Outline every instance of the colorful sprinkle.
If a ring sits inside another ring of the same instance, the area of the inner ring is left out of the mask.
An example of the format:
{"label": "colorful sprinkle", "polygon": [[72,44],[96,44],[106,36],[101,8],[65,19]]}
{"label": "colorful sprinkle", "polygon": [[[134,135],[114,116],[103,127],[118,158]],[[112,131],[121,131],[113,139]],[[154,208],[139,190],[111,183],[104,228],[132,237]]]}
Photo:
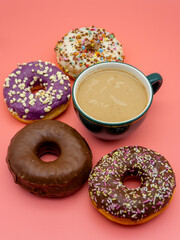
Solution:
{"label": "colorful sprinkle", "polygon": [[[96,203],[97,208],[103,209],[111,215],[120,218],[126,218],[135,221],[143,219],[158,211],[168,203],[173,194],[176,185],[174,172],[166,159],[158,153],[152,150],[138,146],[126,146],[118,149],[108,154],[99,160],[90,175],[88,181],[91,200]],[[124,180],[129,176],[136,176],[141,178],[141,186],[135,189],[129,189],[124,184]],[[98,190],[99,195],[95,194]]]}
{"label": "colorful sprinkle", "polygon": [[[89,28],[85,27],[83,28],[77,28],[71,31],[63,37],[61,41],[58,42],[55,48],[55,51],[57,55],[57,59],[61,67],[69,70],[68,75],[73,78],[78,75],[84,70],[84,66],[90,66],[93,64],[104,61],[116,61],[123,62],[124,56],[121,44],[117,40],[114,35],[115,34],[110,34],[103,29],[93,27]],[[78,62],[83,61],[83,64]]]}

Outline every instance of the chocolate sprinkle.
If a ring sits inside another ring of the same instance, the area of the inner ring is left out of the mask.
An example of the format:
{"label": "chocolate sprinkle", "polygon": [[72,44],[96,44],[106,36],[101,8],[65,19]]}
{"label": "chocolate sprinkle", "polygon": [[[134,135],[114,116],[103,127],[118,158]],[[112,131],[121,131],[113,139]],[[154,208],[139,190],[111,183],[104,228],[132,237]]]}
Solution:
{"label": "chocolate sprinkle", "polygon": [[[77,28],[71,31],[63,37],[61,41],[58,41],[57,46],[56,44],[55,50],[57,57],[58,62],[61,67],[68,75],[74,79],[85,69],[91,65],[99,62],[110,61],[114,61],[123,62],[124,56],[121,43],[120,45],[114,35],[107,32],[103,29],[92,26],[90,29],[89,27],[83,28]],[[71,64],[66,60],[68,59]]]}

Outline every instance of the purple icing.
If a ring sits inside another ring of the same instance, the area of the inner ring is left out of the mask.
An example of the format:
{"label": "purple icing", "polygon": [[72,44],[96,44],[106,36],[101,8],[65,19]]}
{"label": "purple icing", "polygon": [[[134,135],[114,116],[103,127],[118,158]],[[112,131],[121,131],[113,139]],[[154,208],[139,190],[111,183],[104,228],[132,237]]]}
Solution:
{"label": "purple icing", "polygon": [[[68,76],[62,73],[55,65],[48,62],[42,62],[41,60],[27,63],[20,65],[6,78],[3,91],[5,101],[9,110],[12,114],[17,115],[21,118],[26,120],[30,120],[43,119],[45,115],[49,113],[53,109],[67,103],[71,95],[71,88]],[[39,91],[35,92],[31,90],[38,86],[42,87]]]}

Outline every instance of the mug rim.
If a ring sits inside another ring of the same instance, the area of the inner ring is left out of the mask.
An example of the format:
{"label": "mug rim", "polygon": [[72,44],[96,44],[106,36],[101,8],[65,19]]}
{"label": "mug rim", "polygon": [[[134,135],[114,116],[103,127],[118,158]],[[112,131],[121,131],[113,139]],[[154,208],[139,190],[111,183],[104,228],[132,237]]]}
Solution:
{"label": "mug rim", "polygon": [[[152,87],[145,74],[137,68],[129,64],[121,62],[111,61],[110,62],[106,61],[107,62],[103,62],[97,63],[83,70],[78,76],[75,81],[73,85],[72,92],[72,96],[73,102],[75,106],[80,113],[80,114],[86,118],[90,121],[102,126],[118,126],[127,125],[132,123],[142,118],[148,110],[151,105],[153,98],[153,91]],[[80,106],[77,101],[76,93],[75,89],[77,88],[77,84],[79,80],[79,79],[86,71],[90,71],[91,68],[97,68],[95,67],[101,65],[112,64],[110,63],[121,65],[125,65],[130,67],[141,74],[142,74],[149,86],[150,92],[150,100],[148,100],[148,103],[144,110],[136,116],[130,119],[123,121],[118,122],[114,122],[102,121],[94,118],[87,114]]]}

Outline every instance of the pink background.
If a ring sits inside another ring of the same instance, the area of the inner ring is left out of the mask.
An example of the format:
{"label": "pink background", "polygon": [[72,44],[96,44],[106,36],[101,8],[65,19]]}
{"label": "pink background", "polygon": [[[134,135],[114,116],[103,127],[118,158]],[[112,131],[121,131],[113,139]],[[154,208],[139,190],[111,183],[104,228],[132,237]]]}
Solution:
{"label": "pink background", "polygon": [[[148,1],[140,0],[134,1],[126,0],[71,0],[67,1],[55,0],[33,0],[29,1],[17,0],[0,0],[0,113],[1,118],[0,131],[0,213],[0,239],[5,240],[44,239],[42,240],[77,239],[89,240],[96,239],[125,239],[129,240],[154,239],[178,239],[180,234],[179,219],[179,212],[180,194],[179,190],[180,168],[179,150],[180,146],[180,131],[179,122],[180,112],[179,108],[180,96],[179,90],[180,84],[179,74],[180,36],[179,32],[180,20],[180,0],[154,0]],[[172,202],[166,210],[156,218],[145,224],[133,227],[122,226],[109,221],[94,209],[88,196],[87,183],[76,193],[63,199],[45,199],[34,196],[15,184],[11,175],[8,170],[5,159],[9,142],[16,132],[26,125],[14,119],[9,113],[3,100],[2,87],[5,78],[16,68],[17,64],[34,60],[40,60],[53,62],[57,65],[54,49],[56,43],[62,36],[73,28],[92,25],[103,28],[114,34],[123,45],[125,56],[125,62],[134,65],[147,75],[153,72],[158,72],[163,76],[164,82],[162,87],[155,96],[148,116],[140,128],[132,135],[123,140],[113,142],[96,139],[83,127],[77,118],[73,109],[72,99],[68,110],[56,119],[67,123],[79,131],[89,144],[93,153],[93,166],[102,156],[119,147],[127,145],[141,145],[157,151],[168,159],[176,174],[177,186]]]}

